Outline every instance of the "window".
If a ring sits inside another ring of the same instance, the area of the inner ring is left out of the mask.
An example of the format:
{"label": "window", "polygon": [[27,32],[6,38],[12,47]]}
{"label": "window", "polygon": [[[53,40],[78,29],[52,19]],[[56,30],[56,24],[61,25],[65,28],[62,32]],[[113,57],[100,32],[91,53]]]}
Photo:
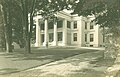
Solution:
{"label": "window", "polygon": [[77,27],[77,21],[74,21],[74,29],[78,28]]}
{"label": "window", "polygon": [[73,36],[73,41],[77,41],[77,33],[74,33]]}
{"label": "window", "polygon": [[44,23],[42,23],[41,26],[41,30],[44,30]]}
{"label": "window", "polygon": [[103,33],[103,44],[105,41],[105,35]]}
{"label": "window", "polygon": [[62,41],[62,32],[58,32],[58,41]]}
{"label": "window", "polygon": [[67,28],[71,28],[71,22],[69,21],[67,21]]}
{"label": "window", "polygon": [[36,22],[34,19],[33,21],[34,25]]}
{"label": "window", "polygon": [[90,45],[90,47],[93,47],[93,45]]}
{"label": "window", "polygon": [[45,42],[44,41],[44,34],[41,34],[41,43]]}
{"label": "window", "polygon": [[93,42],[94,40],[94,35],[92,34],[90,34],[90,42]]}
{"label": "window", "polygon": [[53,40],[53,33],[49,33],[49,42],[52,42]]}
{"label": "window", "polygon": [[48,29],[53,29],[53,22],[49,22],[48,27]]}
{"label": "window", "polygon": [[90,22],[90,29],[93,29],[94,27],[93,22]]}
{"label": "window", "polygon": [[87,42],[87,34],[85,34],[85,42]]}
{"label": "window", "polygon": [[85,29],[87,29],[87,22],[85,22]]}
{"label": "window", "polygon": [[63,26],[63,20],[58,20],[57,23],[57,28],[62,28]]}

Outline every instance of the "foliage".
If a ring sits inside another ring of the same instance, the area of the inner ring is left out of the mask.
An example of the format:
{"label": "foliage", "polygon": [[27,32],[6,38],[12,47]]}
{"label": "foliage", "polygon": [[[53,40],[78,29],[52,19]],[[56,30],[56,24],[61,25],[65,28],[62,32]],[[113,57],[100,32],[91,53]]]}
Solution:
{"label": "foliage", "polygon": [[120,35],[119,30],[120,28],[118,28],[120,25],[120,7],[119,9],[120,5],[120,1],[118,0],[79,0],[79,2],[74,5],[73,5],[72,9],[74,10],[73,14],[83,15],[84,16],[93,15],[95,16],[95,20],[97,24],[101,25],[101,27],[109,27],[110,31],[111,32],[112,32],[114,36],[118,36]]}
{"label": "foliage", "polygon": [[[70,0],[37,0],[36,3],[36,7],[35,11],[39,13],[38,14],[43,16],[43,18],[54,18],[56,13],[65,9],[70,9],[69,5],[73,3],[70,3]],[[40,1],[42,2],[39,2]]]}
{"label": "foliage", "polygon": [[[97,22],[95,23],[100,25],[100,27],[102,27],[104,31],[103,30],[103,34],[104,32],[103,37],[107,38],[105,40],[106,51],[103,55],[104,58],[108,57],[108,55],[106,56],[104,55],[109,54],[109,56],[112,56],[110,55],[114,56],[114,58],[120,58],[117,56],[119,52],[118,51],[120,50],[118,50],[120,47],[120,31],[119,33],[120,29],[120,0],[79,0],[79,2],[74,5],[72,5],[72,9],[75,11],[71,14],[78,14],[80,17],[80,15],[84,16],[88,16],[91,15],[95,17],[94,21]],[[111,55],[110,54],[111,52]]]}

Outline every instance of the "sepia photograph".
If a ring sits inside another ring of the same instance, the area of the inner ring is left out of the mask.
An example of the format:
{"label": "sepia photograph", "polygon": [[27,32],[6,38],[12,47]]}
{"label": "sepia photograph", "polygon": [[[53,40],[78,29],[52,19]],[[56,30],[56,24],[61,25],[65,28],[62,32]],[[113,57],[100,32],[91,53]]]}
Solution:
{"label": "sepia photograph", "polygon": [[120,0],[0,0],[0,77],[120,77],[120,20]]}

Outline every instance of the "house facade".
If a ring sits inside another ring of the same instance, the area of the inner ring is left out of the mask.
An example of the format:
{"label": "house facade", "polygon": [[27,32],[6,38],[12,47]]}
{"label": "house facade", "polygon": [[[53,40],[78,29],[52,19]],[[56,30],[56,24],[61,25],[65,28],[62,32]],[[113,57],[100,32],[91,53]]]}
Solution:
{"label": "house facade", "polygon": [[85,17],[75,15],[71,15],[62,11],[62,12],[57,13],[57,20],[42,20],[42,18],[43,17],[39,16],[34,17],[35,23],[34,23],[36,26],[36,34],[35,45],[34,45],[35,47],[46,46],[47,43],[50,46],[71,46],[88,47],[99,47],[103,45],[103,37],[100,27],[99,29],[99,25],[96,25],[95,22],[91,21],[95,18],[93,16]]}

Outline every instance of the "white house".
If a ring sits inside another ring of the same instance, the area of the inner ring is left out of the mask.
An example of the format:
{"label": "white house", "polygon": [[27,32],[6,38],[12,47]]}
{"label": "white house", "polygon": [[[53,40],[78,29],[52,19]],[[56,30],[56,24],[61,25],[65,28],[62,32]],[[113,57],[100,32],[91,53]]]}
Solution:
{"label": "white house", "polygon": [[99,47],[103,45],[103,37],[100,27],[99,29],[99,25],[96,25],[94,21],[93,23],[92,21],[94,18],[93,16],[85,17],[75,15],[71,15],[65,12],[61,11],[62,12],[57,13],[57,22],[55,22],[52,20],[47,20],[43,21],[41,16],[38,16],[34,17],[35,22],[36,26],[36,38],[35,45],[36,47],[45,46],[48,42],[49,46],[74,46],[87,47],[85,46],[90,47],[88,46],[93,47]]}

